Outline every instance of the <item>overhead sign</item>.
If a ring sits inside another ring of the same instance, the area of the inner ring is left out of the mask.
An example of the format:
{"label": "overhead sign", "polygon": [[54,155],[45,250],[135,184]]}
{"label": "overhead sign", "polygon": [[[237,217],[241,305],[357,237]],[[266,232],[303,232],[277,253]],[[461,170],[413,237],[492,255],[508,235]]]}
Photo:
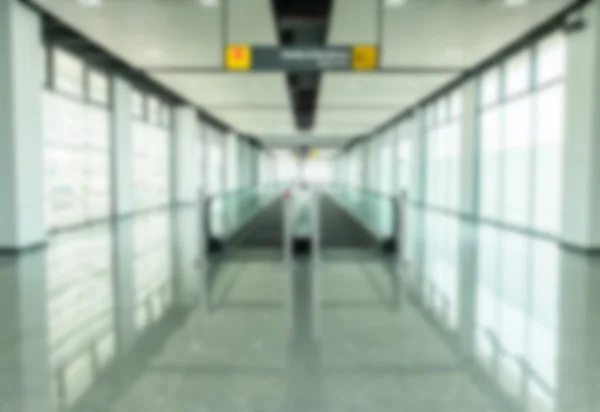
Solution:
{"label": "overhead sign", "polygon": [[238,45],[232,45],[227,48],[226,55],[226,66],[228,70],[233,71],[247,71],[252,68],[253,60],[253,51],[250,46]]}
{"label": "overhead sign", "polygon": [[287,47],[257,46],[253,47],[245,46],[229,46],[226,53],[226,69],[232,71],[273,71],[296,72],[345,71],[372,71],[377,70],[379,64],[378,59],[378,48],[374,46],[335,46],[322,48],[318,47]]}
{"label": "overhead sign", "polygon": [[378,69],[378,48],[374,46],[364,45],[366,46],[354,46],[353,51],[352,65],[354,70],[359,71],[370,71]]}

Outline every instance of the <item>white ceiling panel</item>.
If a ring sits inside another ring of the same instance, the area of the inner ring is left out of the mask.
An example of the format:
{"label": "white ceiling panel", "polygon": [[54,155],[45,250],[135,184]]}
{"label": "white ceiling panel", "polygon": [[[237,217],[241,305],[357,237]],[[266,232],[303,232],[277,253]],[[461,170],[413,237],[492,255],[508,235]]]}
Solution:
{"label": "white ceiling panel", "polygon": [[319,103],[320,109],[317,118],[317,122],[320,127],[333,130],[341,125],[356,125],[355,135],[370,132],[424,96],[432,92],[451,79],[452,75],[402,75],[380,74],[326,74],[323,79]]}
{"label": "white ceiling panel", "polygon": [[83,7],[84,2],[75,0],[35,0],[38,4],[103,46],[135,66],[160,65],[183,66],[181,65],[214,66],[221,63],[221,38],[220,9],[203,7],[199,0],[104,0],[95,7]]}
{"label": "white ceiling panel", "polygon": [[278,39],[271,9],[271,0],[229,0],[229,8],[228,41],[233,44],[274,45],[278,44]]}
{"label": "white ceiling panel", "polygon": [[240,110],[218,108],[214,109],[209,106],[207,109],[213,114],[219,118],[235,126],[237,130],[246,133],[255,134],[260,136],[278,134],[290,135],[296,133],[294,121],[290,110],[285,108],[278,110],[272,110],[238,109]]}
{"label": "white ceiling panel", "polygon": [[398,75],[377,73],[369,74],[354,74],[350,73],[342,74],[332,74],[324,75],[319,104],[326,107],[330,105],[369,106],[394,106],[413,102],[421,96],[430,92],[451,79],[452,75],[445,74],[441,75]]}
{"label": "white ceiling panel", "polygon": [[[401,6],[385,8],[383,15],[379,16],[379,0],[336,0],[334,6],[328,40],[330,44],[375,44],[382,34],[381,59],[383,68],[412,67],[471,66],[541,22],[567,4],[568,0],[530,0],[524,7],[508,8],[503,0],[415,0],[395,1]],[[98,7],[83,7],[80,0],[32,0],[135,67],[166,66],[178,67],[217,68],[222,66],[223,42],[250,44],[277,44],[277,39],[270,0],[230,0],[227,30],[222,29],[222,6],[218,0],[211,1],[217,6],[205,7],[206,0],[102,0]],[[328,73],[323,75],[314,130],[310,134],[315,139],[343,139],[368,132],[456,76],[459,71],[445,74],[404,75],[387,73],[359,74]],[[289,94],[284,74],[164,73],[153,72],[152,77],[177,93],[210,111],[242,132],[273,136],[307,136],[297,133],[290,109]],[[384,26],[379,31],[378,24],[380,16]]]}
{"label": "white ceiling panel", "polygon": [[565,0],[530,0],[521,7],[507,7],[505,0],[406,0],[405,5],[398,7],[386,7],[383,19],[383,30],[382,63],[384,67],[397,66],[469,66],[477,63],[511,41],[516,39],[570,3]]}
{"label": "white ceiling panel", "polygon": [[330,23],[330,27],[328,35],[328,43],[334,45],[371,44],[378,43],[378,31],[377,24],[379,11],[378,0],[335,0]]}
{"label": "white ceiling panel", "polygon": [[155,73],[151,76],[160,81],[196,103],[209,107],[215,105],[259,105],[264,104],[289,105],[288,93],[284,75],[263,73],[259,74],[196,74]]}

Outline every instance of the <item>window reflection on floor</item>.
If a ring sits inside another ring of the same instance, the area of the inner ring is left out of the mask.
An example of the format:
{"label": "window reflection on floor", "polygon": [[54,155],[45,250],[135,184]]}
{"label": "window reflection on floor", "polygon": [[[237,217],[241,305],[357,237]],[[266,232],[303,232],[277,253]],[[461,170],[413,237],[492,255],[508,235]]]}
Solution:
{"label": "window reflection on floor", "polygon": [[134,250],[133,273],[136,306],[135,317],[135,326],[139,333],[162,318],[173,299],[170,224],[170,218],[168,214],[160,213],[137,217],[134,223]]}
{"label": "window reflection on floor", "polygon": [[106,225],[93,229],[86,229],[58,236],[53,239],[47,251],[49,334],[51,365],[53,376],[53,391],[56,407],[71,406],[92,384],[97,373],[113,358],[115,351],[114,298],[112,286],[113,278],[112,249],[112,239],[110,230]]}

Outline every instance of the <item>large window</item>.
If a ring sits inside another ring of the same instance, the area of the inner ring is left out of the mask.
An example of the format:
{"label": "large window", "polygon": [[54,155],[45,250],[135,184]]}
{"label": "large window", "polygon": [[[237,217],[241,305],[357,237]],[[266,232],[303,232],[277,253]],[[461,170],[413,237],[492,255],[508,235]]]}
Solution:
{"label": "large window", "polygon": [[43,93],[44,175],[46,224],[49,230],[59,229],[84,223],[108,218],[111,212],[110,167],[110,120],[109,79],[105,74],[86,66],[82,60],[60,49],[53,48],[50,52],[52,56],[52,77],[47,76],[47,87]]}
{"label": "large window", "polygon": [[[561,260],[559,246],[552,242],[483,224],[478,230],[478,281],[476,292],[475,340],[477,357],[495,375],[501,377],[500,382],[508,392],[518,394],[523,387],[527,387],[529,392],[528,401],[541,401],[551,404],[557,381],[557,339],[559,328],[558,303]],[[498,355],[497,346],[502,349]],[[522,371],[532,371],[525,375]]]}
{"label": "large window", "polygon": [[170,216],[162,212],[144,214],[136,217],[133,223],[133,243],[134,247],[133,280],[135,307],[135,314],[134,321],[136,331],[140,333],[148,327],[160,320],[173,300],[173,280],[171,246],[171,229]]}
{"label": "large window", "polygon": [[134,211],[140,211],[168,205],[170,197],[170,127],[171,115],[169,107],[161,102],[156,98],[133,91],[132,96],[132,113],[133,117],[132,128],[132,165],[133,187]]}
{"label": "large window", "polygon": [[381,144],[379,148],[380,152],[380,162],[377,163],[380,170],[379,189],[382,193],[390,195],[394,194],[395,190],[394,155],[394,146],[395,142],[394,138],[395,128],[389,128],[383,135],[381,139]]}
{"label": "large window", "polygon": [[507,224],[556,235],[561,227],[562,167],[564,129],[564,79],[566,46],[563,34],[556,34],[510,58],[498,67],[492,69],[481,78],[479,105],[480,142],[479,163],[479,212],[482,217]]}
{"label": "large window", "polygon": [[227,180],[226,185],[226,191],[234,191],[240,189],[242,186],[242,177],[239,173],[243,171],[243,164],[240,168],[239,150],[238,147],[240,142],[238,137],[234,134],[226,135],[225,144],[225,153],[227,170],[226,171]]}
{"label": "large window", "polygon": [[47,333],[53,384],[53,389],[61,388],[61,392],[54,391],[55,406],[64,408],[73,405],[90,387],[98,374],[113,358],[116,352],[115,310],[113,252],[113,242],[111,229],[106,224],[94,228],[59,234],[53,240],[46,253],[46,268],[47,314],[48,324]]}
{"label": "large window", "polygon": [[211,127],[207,127],[205,138],[207,154],[207,167],[206,171],[207,185],[206,189],[209,194],[216,194],[223,191],[226,183],[224,179],[225,173],[225,149],[223,133]]}
{"label": "large window", "polygon": [[395,164],[397,175],[397,185],[398,189],[404,191],[410,196],[413,190],[412,186],[412,182],[414,166],[414,161],[412,153],[413,149],[414,139],[412,128],[412,121],[408,119],[401,122],[397,127],[396,161]]}
{"label": "large window", "polygon": [[427,169],[426,198],[429,205],[450,210],[457,210],[460,206],[460,167],[462,154],[461,149],[461,131],[462,93],[458,90],[441,98],[426,108],[426,161]]}

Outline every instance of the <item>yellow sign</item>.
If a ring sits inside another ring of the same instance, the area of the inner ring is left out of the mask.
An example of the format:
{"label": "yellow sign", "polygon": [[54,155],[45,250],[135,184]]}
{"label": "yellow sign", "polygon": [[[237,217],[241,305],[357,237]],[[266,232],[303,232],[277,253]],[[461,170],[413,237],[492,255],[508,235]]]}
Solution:
{"label": "yellow sign", "polygon": [[378,48],[375,46],[367,46],[363,45],[353,47],[352,68],[357,71],[370,71],[378,69]]}
{"label": "yellow sign", "polygon": [[242,45],[232,45],[228,47],[226,53],[226,66],[228,70],[233,71],[249,71],[252,67],[252,51],[251,47]]}

